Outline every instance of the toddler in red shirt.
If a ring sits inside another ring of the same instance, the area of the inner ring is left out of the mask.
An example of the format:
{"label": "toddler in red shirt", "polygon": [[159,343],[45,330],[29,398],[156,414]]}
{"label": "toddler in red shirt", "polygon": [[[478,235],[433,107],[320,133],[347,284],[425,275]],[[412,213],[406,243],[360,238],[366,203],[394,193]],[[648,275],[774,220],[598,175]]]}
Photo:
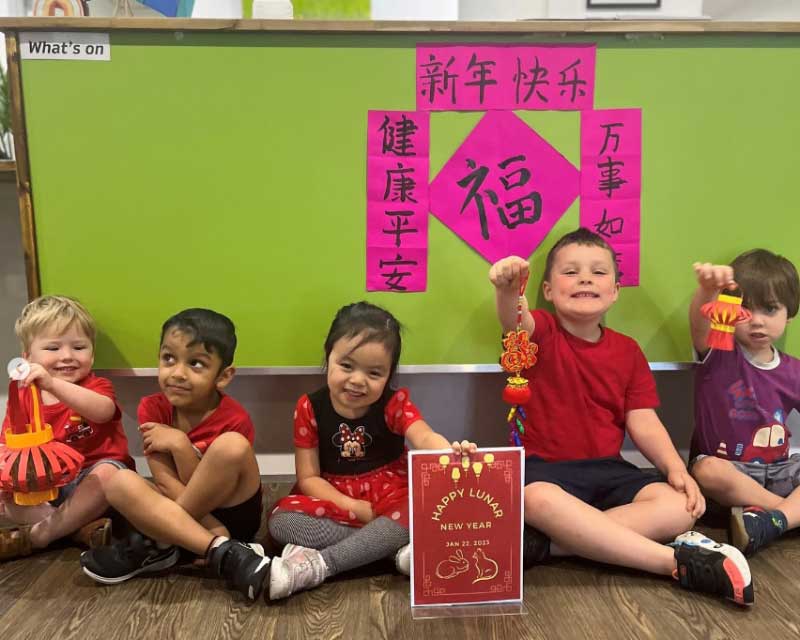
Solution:
{"label": "toddler in red shirt", "polygon": [[[90,546],[106,544],[111,540],[111,521],[104,515],[109,507],[103,489],[119,470],[133,467],[121,421],[121,415],[111,382],[92,373],[96,330],[93,318],[77,300],[63,296],[43,296],[27,304],[15,324],[15,330],[29,368],[17,387],[21,406],[31,406],[31,384],[35,383],[41,393],[43,421],[51,425],[55,439],[69,445],[84,456],[83,466],[75,480],[60,489],[58,497],[51,502],[36,506],[15,505],[12,495],[0,494],[1,506],[7,518],[22,526],[0,530],[0,560],[31,554],[33,550],[46,548],[51,542],[71,534],[75,540]],[[5,443],[5,434],[11,423],[6,412],[0,442]]]}

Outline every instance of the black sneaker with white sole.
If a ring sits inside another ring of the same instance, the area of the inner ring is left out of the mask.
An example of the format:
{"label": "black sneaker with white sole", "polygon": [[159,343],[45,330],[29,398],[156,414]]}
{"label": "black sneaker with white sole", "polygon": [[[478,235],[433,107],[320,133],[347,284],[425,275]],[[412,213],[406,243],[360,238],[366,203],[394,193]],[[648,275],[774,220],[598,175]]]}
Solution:
{"label": "black sneaker with white sole", "polygon": [[690,531],[677,537],[672,544],[677,567],[673,575],[683,588],[719,595],[740,605],[749,606],[754,603],[754,590],[752,577],[747,561],[742,553],[732,545],[716,543],[700,532]]}
{"label": "black sneaker with white sole", "polygon": [[96,581],[105,584],[118,584],[138,575],[162,571],[175,565],[179,558],[179,549],[174,546],[159,548],[154,541],[135,531],[127,539],[108,546],[102,546],[86,551],[81,555],[80,560],[84,573]]}
{"label": "black sneaker with white sole", "polygon": [[270,558],[263,555],[263,549],[258,545],[252,545],[229,539],[212,548],[208,555],[208,562],[209,566],[216,576],[225,579],[229,587],[238,591],[251,600],[255,600],[259,598],[270,575]]}

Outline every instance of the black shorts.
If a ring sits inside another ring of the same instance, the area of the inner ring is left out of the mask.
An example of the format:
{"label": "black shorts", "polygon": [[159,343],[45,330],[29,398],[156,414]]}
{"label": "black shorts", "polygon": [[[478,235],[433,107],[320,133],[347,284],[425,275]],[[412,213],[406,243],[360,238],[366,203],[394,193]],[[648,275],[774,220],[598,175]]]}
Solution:
{"label": "black shorts", "polygon": [[667,481],[659,472],[653,469],[642,469],[618,457],[555,462],[549,462],[531,455],[525,459],[525,485],[540,481],[555,484],[570,494],[598,509],[605,510],[631,503],[640,490],[651,483]]}
{"label": "black shorts", "polygon": [[249,499],[236,506],[216,509],[210,513],[221,522],[228,530],[232,538],[240,541],[247,542],[253,541],[261,525],[262,509],[262,489],[259,485],[257,492]]}

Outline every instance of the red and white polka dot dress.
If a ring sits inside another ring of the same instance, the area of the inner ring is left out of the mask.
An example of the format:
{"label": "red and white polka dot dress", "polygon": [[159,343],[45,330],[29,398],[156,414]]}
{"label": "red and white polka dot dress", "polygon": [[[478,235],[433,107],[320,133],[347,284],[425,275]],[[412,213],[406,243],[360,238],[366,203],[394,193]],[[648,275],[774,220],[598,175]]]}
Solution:
{"label": "red and white polka dot dress", "polygon": [[[336,475],[322,471],[321,476],[343,494],[358,500],[364,500],[370,503],[375,516],[385,516],[408,528],[408,499],[407,456],[405,450],[401,456],[365,473],[355,475]],[[293,492],[275,505],[272,514],[280,510],[299,512],[315,517],[327,518],[348,526],[359,527],[363,526],[353,512],[341,509],[332,502]],[[398,389],[386,404],[384,415],[384,427],[395,434],[403,436],[410,425],[423,418],[418,409],[410,400],[407,389]],[[303,395],[297,403],[294,418],[294,436],[295,446],[301,448],[316,448],[320,446],[318,425],[308,395]]]}

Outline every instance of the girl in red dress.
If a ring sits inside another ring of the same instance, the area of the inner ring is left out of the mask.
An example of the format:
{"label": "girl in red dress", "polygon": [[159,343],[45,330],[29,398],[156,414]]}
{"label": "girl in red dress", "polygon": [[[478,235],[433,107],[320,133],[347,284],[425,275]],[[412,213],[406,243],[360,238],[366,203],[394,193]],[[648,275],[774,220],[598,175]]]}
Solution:
{"label": "girl in red dress", "polygon": [[294,415],[294,434],[297,481],[295,492],[277,503],[269,520],[269,530],[275,542],[285,545],[281,557],[272,558],[269,599],[282,599],[300,590],[315,587],[333,575],[395,554],[398,570],[407,574],[410,561],[408,523],[408,484],[405,440],[418,449],[452,448],[457,454],[475,452],[475,444],[467,441],[451,443],[431,429],[409,397],[407,388],[393,389],[389,384],[398,366],[401,349],[400,324],[388,311],[363,301],[339,309],[325,342],[327,385],[298,399]]}

